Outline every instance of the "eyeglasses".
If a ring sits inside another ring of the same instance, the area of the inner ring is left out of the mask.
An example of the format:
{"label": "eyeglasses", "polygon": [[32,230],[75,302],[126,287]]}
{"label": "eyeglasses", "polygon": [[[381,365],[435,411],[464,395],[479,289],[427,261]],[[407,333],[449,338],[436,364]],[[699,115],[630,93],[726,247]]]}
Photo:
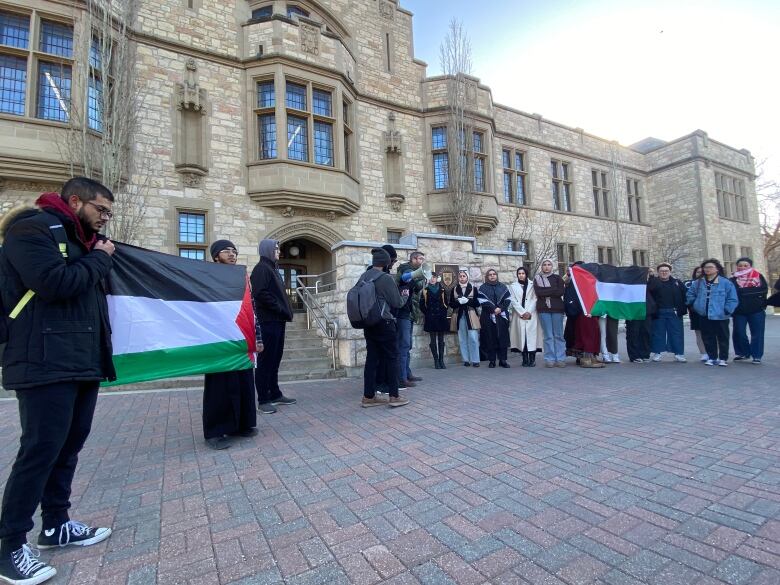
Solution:
{"label": "eyeglasses", "polygon": [[234,248],[226,248],[219,252],[221,253],[225,253],[233,255],[237,255],[237,250]]}
{"label": "eyeglasses", "polygon": [[91,201],[87,201],[86,204],[92,205],[98,212],[100,216],[105,218],[109,220],[114,216],[113,212],[109,209],[103,206],[95,204]]}

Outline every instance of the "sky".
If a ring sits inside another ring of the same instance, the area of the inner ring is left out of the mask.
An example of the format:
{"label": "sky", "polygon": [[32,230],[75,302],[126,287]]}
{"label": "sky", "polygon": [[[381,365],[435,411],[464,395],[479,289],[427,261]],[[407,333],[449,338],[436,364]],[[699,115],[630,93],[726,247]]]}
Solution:
{"label": "sky", "polygon": [[428,64],[428,75],[440,74],[439,48],[451,18],[461,20],[472,42],[473,74],[491,89],[494,102],[531,113],[627,145],[649,136],[669,141],[701,128],[713,139],[739,149],[749,149],[757,161],[766,159],[764,176],[780,181],[780,74],[780,0],[691,1],[641,0],[399,0],[402,7],[414,13],[415,56]]}

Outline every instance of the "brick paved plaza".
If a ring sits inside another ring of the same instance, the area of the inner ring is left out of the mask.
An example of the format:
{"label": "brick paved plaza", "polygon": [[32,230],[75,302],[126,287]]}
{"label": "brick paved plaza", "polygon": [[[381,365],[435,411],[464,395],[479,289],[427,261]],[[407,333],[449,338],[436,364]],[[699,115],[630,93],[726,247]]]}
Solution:
{"label": "brick paved plaza", "polygon": [[[60,571],[53,584],[185,584],[476,583],[717,585],[780,584],[780,366],[780,318],[772,318],[767,333],[768,350],[764,365],[734,364],[727,368],[707,368],[698,363],[621,364],[602,370],[472,369],[452,364],[446,371],[420,370],[426,381],[407,393],[413,402],[402,409],[359,408],[359,380],[288,385],[284,390],[300,403],[260,418],[260,434],[219,453],[208,449],[202,440],[199,391],[169,391],[104,395],[99,401],[92,434],[82,455],[74,486],[74,517],[92,524],[114,526],[113,538],[93,547],[42,553]],[[0,401],[0,455],[5,479],[17,446],[18,424],[15,400]],[[695,348],[690,335],[686,341],[690,360]]]}

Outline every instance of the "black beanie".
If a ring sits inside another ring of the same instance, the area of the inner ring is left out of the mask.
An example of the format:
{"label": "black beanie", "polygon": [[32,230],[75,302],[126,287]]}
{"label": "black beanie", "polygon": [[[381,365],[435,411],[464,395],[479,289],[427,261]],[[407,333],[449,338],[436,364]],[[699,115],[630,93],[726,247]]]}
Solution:
{"label": "black beanie", "polygon": [[376,248],[372,250],[372,266],[381,266],[385,268],[391,264],[391,258],[387,251],[382,248]]}
{"label": "black beanie", "polygon": [[395,261],[397,258],[397,253],[395,249],[392,245],[388,244],[384,245],[380,247],[385,250],[389,255],[391,259],[391,261]]}
{"label": "black beanie", "polygon": [[235,245],[231,241],[224,239],[215,241],[210,248],[210,252],[212,259],[216,258],[220,252],[228,248],[236,249]]}

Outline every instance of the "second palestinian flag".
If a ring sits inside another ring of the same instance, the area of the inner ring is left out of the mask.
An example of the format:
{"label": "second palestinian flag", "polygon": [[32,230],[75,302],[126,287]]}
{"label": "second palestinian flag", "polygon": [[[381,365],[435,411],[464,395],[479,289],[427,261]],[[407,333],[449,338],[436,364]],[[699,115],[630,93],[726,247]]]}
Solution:
{"label": "second palestinian flag", "polygon": [[639,266],[619,267],[603,264],[591,263],[571,266],[572,279],[584,311],[594,316],[607,315],[615,319],[642,320],[646,318],[646,290],[648,270]]}
{"label": "second palestinian flag", "polygon": [[255,320],[245,267],[203,262],[161,253],[118,243],[108,284],[109,292],[107,297],[112,331],[113,357],[118,379],[110,385],[115,385],[173,377],[247,369],[252,368],[255,349]]}

